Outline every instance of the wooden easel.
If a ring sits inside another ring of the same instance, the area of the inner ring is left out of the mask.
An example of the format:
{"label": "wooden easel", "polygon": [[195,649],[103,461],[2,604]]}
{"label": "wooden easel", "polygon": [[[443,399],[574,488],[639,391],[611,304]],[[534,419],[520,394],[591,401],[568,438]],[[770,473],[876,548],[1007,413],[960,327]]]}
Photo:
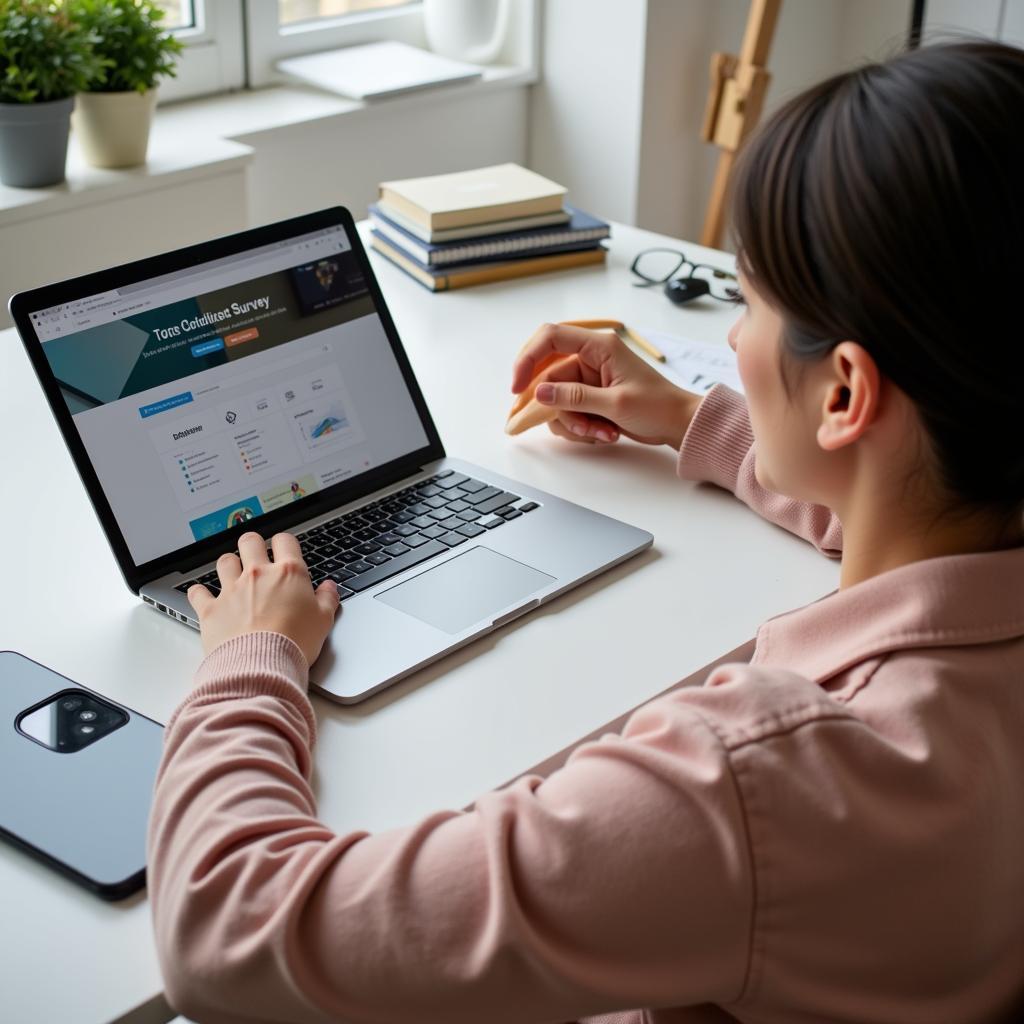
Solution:
{"label": "wooden easel", "polygon": [[732,168],[736,153],[744,139],[757,124],[771,75],[765,67],[782,0],[752,0],[739,57],[719,52],[712,55],[710,87],[701,138],[720,147],[721,151],[701,237],[702,245],[719,248],[725,225],[726,200]]}

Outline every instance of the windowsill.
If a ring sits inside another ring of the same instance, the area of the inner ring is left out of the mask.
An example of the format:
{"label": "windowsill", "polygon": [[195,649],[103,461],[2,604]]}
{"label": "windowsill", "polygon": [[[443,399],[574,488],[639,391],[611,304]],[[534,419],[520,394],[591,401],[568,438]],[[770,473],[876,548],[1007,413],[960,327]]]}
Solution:
{"label": "windowsill", "polygon": [[531,84],[538,78],[531,68],[507,66],[487,66],[482,79],[427,89],[373,102],[357,101],[301,85],[283,85],[180,102],[157,108],[146,165],[122,170],[104,170],[86,165],[72,133],[69,149],[66,182],[46,188],[22,189],[0,186],[0,227],[89,205],[178,184],[189,180],[232,171],[252,161],[252,150],[241,142],[247,136],[288,126],[347,115],[372,115],[377,110],[411,109],[468,95]]}
{"label": "windowsill", "polygon": [[0,186],[0,228],[36,218],[125,197],[235,170],[251,162],[253,150],[242,144],[213,136],[197,136],[182,146],[181,140],[161,131],[155,126],[151,134],[147,164],[136,167],[116,170],[96,168],[85,162],[73,132],[69,141],[66,180],[60,184],[43,188],[26,189]]}
{"label": "windowsill", "polygon": [[236,140],[255,133],[341,115],[407,108],[458,98],[462,94],[472,94],[534,83],[538,78],[531,69],[513,66],[489,66],[484,69],[483,77],[468,82],[432,87],[389,98],[371,101],[359,101],[301,84],[287,84],[187,101],[158,108],[157,122],[173,130],[191,133],[197,131]]}

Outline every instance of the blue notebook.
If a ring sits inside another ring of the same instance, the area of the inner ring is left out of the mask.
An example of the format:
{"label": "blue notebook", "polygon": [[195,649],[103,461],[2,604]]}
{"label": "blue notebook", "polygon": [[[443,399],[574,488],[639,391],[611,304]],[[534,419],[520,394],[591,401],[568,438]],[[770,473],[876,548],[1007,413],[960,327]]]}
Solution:
{"label": "blue notebook", "polygon": [[450,267],[454,265],[573,250],[610,236],[610,225],[566,204],[570,219],[568,224],[481,236],[472,239],[441,243],[427,243],[391,220],[375,202],[369,206],[369,216],[375,232],[427,269]]}

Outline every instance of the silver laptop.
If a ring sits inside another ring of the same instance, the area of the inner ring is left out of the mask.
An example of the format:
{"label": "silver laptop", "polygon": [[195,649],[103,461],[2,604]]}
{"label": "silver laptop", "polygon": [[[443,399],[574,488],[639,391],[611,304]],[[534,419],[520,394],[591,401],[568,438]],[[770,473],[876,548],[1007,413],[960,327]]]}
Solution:
{"label": "silver laptop", "polygon": [[328,698],[353,703],[650,546],[652,535],[503,476],[446,455],[348,211],[337,207],[17,295],[10,301],[15,323],[128,585],[148,605],[195,629],[199,625],[185,595],[196,579],[218,592],[214,563],[249,528],[270,536],[285,529],[297,535],[315,583],[329,576],[338,583],[344,607],[312,677],[313,685]]}

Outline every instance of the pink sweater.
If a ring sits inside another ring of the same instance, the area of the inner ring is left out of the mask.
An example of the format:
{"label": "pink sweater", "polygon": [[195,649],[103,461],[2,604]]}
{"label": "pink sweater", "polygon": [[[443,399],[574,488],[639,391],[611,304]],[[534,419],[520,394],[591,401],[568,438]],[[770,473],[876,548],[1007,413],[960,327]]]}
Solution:
{"label": "pink sweater", "polygon": [[[769,621],[759,630],[753,662],[719,667],[702,686],[678,690],[635,711],[622,733],[584,745],[550,778],[528,777],[481,797],[470,812],[439,812],[402,830],[337,835],[317,821],[310,776],[316,722],[304,689],[307,668],[295,644],[276,634],[255,634],[228,642],[203,661],[194,690],[169,721],[149,834],[149,881],[158,949],[172,1005],[200,1021],[472,1022],[564,1022],[622,1010],[608,1021],[665,1023],[978,1022],[1008,1019],[1024,985],[1024,549],[929,560],[895,570]],[[754,480],[752,442],[744,404],[721,387],[704,400],[682,446],[679,474],[727,486],[755,510],[832,552],[841,547],[838,523],[825,511],[763,492]]]}

